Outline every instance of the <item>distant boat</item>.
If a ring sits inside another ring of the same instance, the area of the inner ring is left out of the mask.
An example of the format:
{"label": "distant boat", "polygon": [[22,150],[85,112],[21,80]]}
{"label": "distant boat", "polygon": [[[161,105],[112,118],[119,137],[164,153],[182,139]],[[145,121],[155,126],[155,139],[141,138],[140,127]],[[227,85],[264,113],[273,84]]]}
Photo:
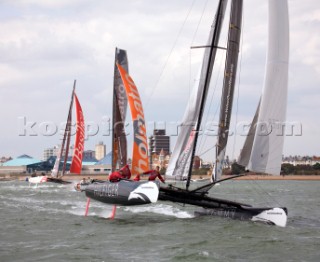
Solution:
{"label": "distant boat", "polygon": [[[71,136],[72,110],[74,101],[75,101],[76,119],[76,128],[75,145],[71,163],[70,168],[70,173],[79,174],[81,173],[83,153],[84,147],[85,132],[83,112],[79,101],[75,92],[76,80],[74,82],[71,98],[68,115],[67,121],[62,142],[60,150],[57,155],[53,169],[50,176],[43,176],[33,177],[29,178],[29,183],[33,183],[36,184],[46,182],[52,182],[56,183],[67,184],[72,183],[61,179],[66,173],[67,162],[69,151]],[[61,163],[61,158],[63,157],[62,166]]]}
{"label": "distant boat", "polygon": [[[205,50],[201,71],[193,93],[192,99],[185,113],[178,139],[170,160],[166,177],[180,180],[187,179],[186,189],[175,187],[171,185],[167,187],[160,186],[159,200],[189,204],[202,207],[201,210],[196,211],[196,215],[210,215],[236,219],[257,221],[280,226],[285,226],[287,221],[287,209],[283,207],[253,207],[247,204],[207,196],[210,189],[218,183],[237,177],[233,176],[225,179],[221,179],[223,161],[225,157],[231,114],[239,48],[242,14],[242,0],[232,0],[229,26],[228,39],[224,79],[220,109],[220,113],[215,169],[212,175],[212,182],[192,190],[188,190],[191,179],[192,165],[209,85],[219,41],[220,34],[227,3],[227,0],[220,0],[217,12],[210,34],[208,43]],[[278,136],[276,132],[263,136],[257,133],[256,123],[263,123],[270,128],[282,128],[285,121],[287,91],[289,39],[287,0],[269,0],[269,39],[267,65],[263,94],[252,125],[252,132],[255,136],[248,136],[243,152],[240,163],[244,164],[249,170],[277,175],[281,174],[280,170],[284,136]]]}

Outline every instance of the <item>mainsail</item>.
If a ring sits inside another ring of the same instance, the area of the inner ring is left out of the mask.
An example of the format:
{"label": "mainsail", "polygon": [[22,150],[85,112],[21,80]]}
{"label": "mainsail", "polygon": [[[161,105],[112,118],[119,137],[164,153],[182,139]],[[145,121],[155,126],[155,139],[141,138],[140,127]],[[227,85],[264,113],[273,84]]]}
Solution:
{"label": "mainsail", "polygon": [[120,74],[126,90],[132,118],[134,135],[133,148],[132,160],[131,171],[132,174],[140,174],[148,170],[149,168],[148,150],[146,130],[144,115],[142,104],[139,93],[135,84],[132,79],[126,71],[121,65],[117,64]]}
{"label": "mainsail", "polygon": [[74,173],[79,174],[81,173],[83,154],[84,148],[85,135],[85,131],[84,120],[82,109],[78,99],[75,93],[74,94],[75,101],[76,115],[76,131],[75,144],[72,161],[70,168],[70,173]]}
{"label": "mainsail", "polygon": [[226,148],[229,135],[229,131],[232,108],[236,75],[241,31],[242,12],[242,8],[243,0],[238,1],[232,1],[231,5],[231,9],[228,40],[227,49],[227,55],[226,60],[223,86],[220,109],[220,113],[218,135],[218,139],[216,147],[216,154],[215,173],[212,174],[212,181],[221,179],[223,164],[225,157]]}
{"label": "mainsail", "polygon": [[[268,48],[264,86],[258,114],[257,125],[255,129],[254,137],[251,151],[244,148],[241,156],[240,163],[246,164],[247,169],[252,171],[276,175],[280,175],[284,138],[284,134],[286,115],[288,81],[289,45],[289,27],[288,6],[286,0],[269,0],[269,33]],[[246,139],[253,139],[249,135]],[[243,160],[248,158],[248,161]]]}
{"label": "mainsail", "polygon": [[179,131],[179,135],[170,160],[166,174],[166,178],[182,179],[187,176],[190,178],[192,169],[192,165],[197,141],[198,134],[200,127],[203,110],[210,82],[212,70],[217,50],[222,24],[227,3],[225,0],[221,0],[218,6],[218,10],[211,29],[208,41],[208,48],[205,49],[203,60],[198,79],[194,87],[192,96],[186,111]]}
{"label": "mainsail", "polygon": [[124,125],[126,116],[127,106],[127,97],[125,88],[118,69],[117,67],[117,63],[120,65],[128,72],[128,63],[127,54],[125,50],[120,49],[116,48],[115,54],[114,77],[113,103],[113,119],[112,128],[113,132],[112,139],[112,171],[115,171],[117,167],[123,167],[127,162],[127,142]]}
{"label": "mainsail", "polygon": [[252,149],[254,138],[256,131],[257,124],[259,113],[261,100],[260,100],[255,114],[250,126],[245,142],[241,151],[237,162],[238,164],[243,166],[247,166],[250,160],[251,152],[252,154]]}

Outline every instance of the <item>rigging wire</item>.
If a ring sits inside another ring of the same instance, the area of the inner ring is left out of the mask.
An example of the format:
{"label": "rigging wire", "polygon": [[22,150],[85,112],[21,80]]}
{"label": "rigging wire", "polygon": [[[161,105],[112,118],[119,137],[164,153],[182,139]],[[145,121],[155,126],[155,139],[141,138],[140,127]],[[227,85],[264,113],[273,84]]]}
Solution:
{"label": "rigging wire", "polygon": [[[222,65],[223,60],[221,59],[219,67],[218,73],[214,87],[211,98],[209,106],[207,111],[206,118],[204,123],[207,123],[210,116],[210,114],[209,113],[213,104],[213,100],[215,96],[216,91],[218,86],[218,82],[220,78],[220,76]],[[202,136],[200,138],[198,150],[198,152],[201,152],[203,150],[207,140],[208,139],[203,137],[207,137],[203,133]],[[219,104],[217,104],[217,106],[212,117],[212,123],[216,117],[219,108]],[[216,145],[213,146],[213,147],[214,148]],[[201,155],[203,155],[202,152]],[[209,151],[204,151],[207,152]]]}
{"label": "rigging wire", "polygon": [[185,18],[180,28],[177,36],[176,37],[172,47],[166,60],[162,68],[159,76],[153,88],[152,89],[148,99],[145,105],[145,109],[146,108],[151,100],[151,96],[152,97],[155,90],[158,86],[164,72],[174,50],[179,39],[186,22],[190,14],[196,0],[193,0]]}
{"label": "rigging wire", "polygon": [[[251,187],[256,191],[257,194],[261,195],[261,192],[263,192],[265,196],[265,202],[268,203],[275,203],[279,206],[281,206],[281,205],[274,196],[273,196],[258,183],[258,180],[253,180],[250,182],[256,186]],[[268,201],[267,197],[269,197],[269,201]]]}
{"label": "rigging wire", "polygon": [[[207,110],[206,119],[204,123],[208,123],[208,119],[209,121],[211,107],[213,103],[213,100],[215,96],[217,90],[218,82],[220,79],[221,70],[224,69],[223,65],[222,65],[225,60],[226,59],[220,59],[220,63],[218,67],[218,73],[212,94],[209,106]],[[199,144],[198,149],[197,151],[202,153],[197,153],[201,155],[202,155],[207,152],[216,147],[216,143],[213,147],[211,147],[203,153],[204,148],[208,139],[205,133],[203,131],[203,133],[198,144]],[[220,102],[217,102],[217,104],[216,109],[211,119],[212,123],[214,123],[214,118],[215,120],[217,115],[219,108],[220,110]],[[226,57],[226,52],[225,55]]]}
{"label": "rigging wire", "polygon": [[[164,72],[174,50],[182,32],[186,22],[187,21],[196,0],[193,0],[185,18],[183,22],[175,39],[168,56],[162,68],[159,76],[156,82],[149,95],[149,97],[146,102],[144,106],[144,110],[145,109],[147,108],[149,103],[152,99],[151,98],[153,95],[155,90],[158,86]],[[138,127],[138,126],[134,129],[134,133]]]}
{"label": "rigging wire", "polygon": [[[203,18],[203,16],[207,7],[208,1],[210,0],[206,0],[205,4],[201,13],[201,15],[195,31],[192,38],[191,45],[189,46],[193,46],[195,39],[199,29],[199,27]],[[192,50],[190,47],[189,54],[189,100],[190,102],[191,94],[191,84],[192,80],[191,82],[192,69],[192,62],[191,64],[192,59],[192,55],[191,54]]]}

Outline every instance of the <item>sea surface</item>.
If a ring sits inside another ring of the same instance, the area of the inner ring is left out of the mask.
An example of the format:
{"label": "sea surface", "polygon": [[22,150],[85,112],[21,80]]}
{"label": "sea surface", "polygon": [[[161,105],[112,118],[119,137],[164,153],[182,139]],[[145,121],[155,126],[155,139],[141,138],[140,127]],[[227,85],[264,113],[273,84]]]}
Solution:
{"label": "sea surface", "polygon": [[191,206],[185,207],[167,202],[159,202],[153,205],[130,207],[118,207],[115,220],[108,220],[112,207],[92,200],[88,216],[84,217],[86,202],[85,194],[77,192],[73,189],[73,185],[61,185],[49,183],[29,187],[28,183],[23,181],[12,181],[10,182],[0,182],[0,261],[121,261],[280,261],[320,261],[320,181],[227,181],[212,189],[211,195],[256,205],[277,204],[288,207],[289,214],[287,227],[284,228],[246,221],[240,221],[215,217],[195,217],[193,212],[196,208]]}

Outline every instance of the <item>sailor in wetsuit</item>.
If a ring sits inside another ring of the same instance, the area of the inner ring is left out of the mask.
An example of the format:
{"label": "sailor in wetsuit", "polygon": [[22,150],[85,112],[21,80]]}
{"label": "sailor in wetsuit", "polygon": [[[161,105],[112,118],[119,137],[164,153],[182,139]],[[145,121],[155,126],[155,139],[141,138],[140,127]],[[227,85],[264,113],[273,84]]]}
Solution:
{"label": "sailor in wetsuit", "polygon": [[118,182],[122,179],[130,179],[131,175],[131,172],[128,165],[127,165],[123,167],[118,171],[112,172],[109,176],[109,181],[112,182]]}
{"label": "sailor in wetsuit", "polygon": [[[149,181],[153,181],[157,178],[159,178],[159,180],[163,183],[165,183],[165,179],[161,176],[160,171],[159,173],[160,167],[158,166],[156,166],[156,170],[150,170],[143,173],[141,174],[144,175],[149,175],[148,179]],[[132,180],[137,181],[141,180],[140,179],[140,175],[139,174]]]}

